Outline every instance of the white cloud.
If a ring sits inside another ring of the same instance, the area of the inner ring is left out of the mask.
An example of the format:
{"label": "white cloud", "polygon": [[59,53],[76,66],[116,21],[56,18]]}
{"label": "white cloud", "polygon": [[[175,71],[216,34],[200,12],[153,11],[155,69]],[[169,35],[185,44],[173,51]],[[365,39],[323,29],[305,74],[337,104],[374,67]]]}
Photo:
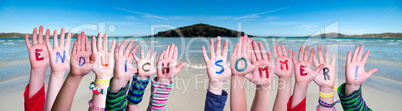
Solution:
{"label": "white cloud", "polygon": [[269,16],[264,19],[268,21],[273,20],[279,18],[274,16],[273,16]]}
{"label": "white cloud", "polygon": [[286,8],[281,8],[273,10],[267,11],[264,12],[251,14],[247,15],[234,18],[233,20],[237,21],[238,20],[248,19],[253,18],[257,18],[261,16],[259,15],[261,15],[274,12],[286,9],[289,7],[284,7]]}
{"label": "white cloud", "polygon": [[137,20],[137,18],[133,16],[126,16],[128,17],[124,17],[124,19],[132,20],[133,21]]}
{"label": "white cloud", "polygon": [[145,18],[158,19],[168,21],[168,19],[164,17],[156,15],[145,13],[134,11],[120,8],[114,7],[116,9],[128,12],[143,15],[141,16]]}

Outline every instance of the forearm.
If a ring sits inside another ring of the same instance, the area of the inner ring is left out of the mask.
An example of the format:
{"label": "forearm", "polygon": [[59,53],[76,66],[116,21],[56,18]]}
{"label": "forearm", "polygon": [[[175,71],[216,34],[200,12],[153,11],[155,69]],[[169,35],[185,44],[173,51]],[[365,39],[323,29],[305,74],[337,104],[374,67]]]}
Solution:
{"label": "forearm", "polygon": [[[334,103],[334,91],[333,87],[320,87],[320,91],[321,93],[332,94],[332,96],[326,97],[327,98],[320,96],[319,95],[319,99],[324,102],[330,104]],[[330,108],[324,107],[320,105],[319,106],[320,111],[333,111],[333,108]]]}
{"label": "forearm", "polygon": [[361,86],[356,90],[351,93],[352,94],[347,95],[345,90],[347,89],[345,83],[338,87],[338,93],[343,109],[347,111],[361,110],[366,111],[371,110],[367,105],[365,101],[363,99],[361,92]]}
{"label": "forearm", "polygon": [[81,76],[73,76],[70,74],[71,72],[70,70],[70,72],[67,77],[55,100],[53,105],[52,110],[57,111],[69,111],[71,107],[73,100],[74,96],[79,85],[83,77]]}
{"label": "forearm", "polygon": [[42,87],[44,83],[45,73],[46,75],[46,69],[31,69],[29,83],[28,98],[32,98]]}
{"label": "forearm", "polygon": [[218,81],[214,82],[213,80],[210,80],[208,90],[212,93],[217,95],[221,95],[222,93],[222,82]]}
{"label": "forearm", "polygon": [[60,89],[63,84],[63,82],[65,71],[59,72],[54,72],[52,71],[50,75],[49,80],[48,89],[46,97],[46,106],[45,110],[48,111],[50,111],[55,99],[57,95],[60,90]]}
{"label": "forearm", "polygon": [[255,95],[251,109],[251,111],[259,111],[268,110],[269,108],[270,94],[271,90],[270,92],[270,86],[257,86],[257,88],[255,94]]}
{"label": "forearm", "polygon": [[129,110],[138,110],[138,104],[142,101],[143,95],[148,84],[150,80],[149,77],[143,78],[137,76],[139,75],[135,74],[134,74],[132,82],[130,86],[129,93],[128,91],[127,98],[128,106],[127,106]]}
{"label": "forearm", "polygon": [[243,76],[238,76],[232,75],[231,79],[231,83],[230,100],[230,106],[232,111],[246,111],[247,109],[247,103],[245,94],[244,83],[245,77]]}
{"label": "forearm", "polygon": [[295,83],[294,92],[292,98],[291,104],[291,108],[293,108],[299,104],[299,103],[303,101],[306,96],[307,89],[309,84],[303,83]]}
{"label": "forearm", "polygon": [[[105,108],[106,104],[106,99],[107,93],[103,94],[97,94],[93,93],[92,100],[93,101],[91,101],[94,106],[102,108]],[[96,87],[100,89],[107,90],[109,86],[109,83],[105,84],[97,84],[95,81],[100,79],[103,80],[109,81],[111,77],[107,76],[97,76],[94,82],[95,86]],[[96,109],[90,108],[88,109],[93,110],[94,110]],[[105,74],[99,74],[102,75],[107,75]],[[95,75],[100,75],[98,74],[97,74]]]}
{"label": "forearm", "polygon": [[278,87],[277,94],[273,108],[274,111],[280,111],[287,110],[287,104],[289,99],[291,95],[291,91],[292,85],[291,77],[279,77],[278,83]]}

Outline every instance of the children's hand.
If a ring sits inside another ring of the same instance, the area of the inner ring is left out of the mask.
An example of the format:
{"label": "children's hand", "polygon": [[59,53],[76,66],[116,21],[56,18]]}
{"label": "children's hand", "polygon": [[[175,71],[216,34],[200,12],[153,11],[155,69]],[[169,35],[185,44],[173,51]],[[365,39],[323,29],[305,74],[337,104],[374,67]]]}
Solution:
{"label": "children's hand", "polygon": [[251,62],[249,61],[252,54],[251,52],[248,53],[247,51],[249,50],[251,51],[252,50],[250,37],[249,39],[247,35],[243,36],[245,37],[240,37],[239,43],[236,44],[235,48],[231,57],[230,63],[231,65],[232,75],[244,76],[247,74],[251,73],[257,65],[258,66],[262,64],[251,64]]}
{"label": "children's hand", "polygon": [[94,65],[93,70],[95,73],[98,79],[109,79],[112,77],[114,65],[114,61],[113,57],[115,46],[115,39],[113,39],[110,51],[107,51],[107,46],[108,38],[107,34],[104,34],[103,45],[102,42],[102,34],[100,33],[98,33],[97,40],[95,40],[95,36],[92,37],[92,52],[95,56],[97,60]]}
{"label": "children's hand", "polygon": [[[257,63],[260,64],[258,67],[253,70],[252,74],[247,74],[245,77],[250,81],[256,84],[256,85],[265,86],[269,86],[272,82],[273,74],[275,71],[275,67],[273,63],[271,52],[269,51],[266,53],[263,45],[260,41],[257,47],[257,45],[256,41],[254,41],[252,42],[253,48],[252,62],[253,64]],[[268,53],[268,57],[267,55]]]}
{"label": "children's hand", "polygon": [[64,28],[61,29],[60,38],[60,44],[58,44],[57,34],[57,30],[54,30],[53,37],[53,50],[52,47],[49,41],[49,29],[46,31],[45,40],[46,45],[49,52],[50,58],[50,62],[52,71],[57,72],[63,72],[67,71],[70,67],[70,60],[69,51],[71,34],[72,33],[68,32],[66,41],[66,45],[64,42],[65,30]]}
{"label": "children's hand", "polygon": [[81,76],[81,77],[89,73],[92,69],[96,60],[95,55],[90,53],[90,46],[88,38],[83,31],[81,34],[78,34],[77,39],[76,43],[75,41],[74,43],[72,51],[71,61],[70,68],[71,66],[71,71],[70,71],[73,76]]}
{"label": "children's hand", "polygon": [[[336,72],[335,66],[336,60],[336,55],[334,52],[332,56],[332,61],[330,64],[328,52],[328,47],[325,47],[325,62],[322,53],[322,49],[320,45],[318,46],[318,50],[319,62],[314,56],[314,63],[315,67],[318,67],[318,65],[324,65],[323,69],[320,71],[318,75],[314,78],[314,82],[321,88],[325,88],[333,91],[334,86],[335,82]],[[310,56],[311,58],[311,55]]]}
{"label": "children's hand", "polygon": [[167,46],[166,50],[162,52],[158,61],[157,62],[157,81],[165,83],[170,83],[170,81],[183,67],[187,65],[188,64],[184,62],[177,65],[177,62],[178,50],[174,43],[171,44],[173,45]]}
{"label": "children's hand", "polygon": [[157,53],[155,50],[152,55],[152,56],[150,55],[151,51],[149,48],[146,57],[145,57],[143,50],[142,48],[140,51],[140,52],[141,59],[137,57],[136,57],[135,53],[130,54],[134,57],[134,58],[137,63],[137,67],[138,73],[139,78],[145,80],[149,77],[156,73],[156,68],[154,66],[154,60]]}
{"label": "children's hand", "polygon": [[40,26],[39,33],[39,39],[37,39],[37,28],[34,28],[33,32],[32,43],[32,47],[31,44],[30,45],[28,34],[25,34],[25,40],[26,44],[29,54],[29,58],[31,65],[31,70],[41,70],[46,71],[46,70],[49,66],[49,55],[46,46],[43,41],[43,26]]}
{"label": "children's hand", "polygon": [[289,54],[290,56],[287,55],[286,49],[284,45],[285,44],[281,44],[281,48],[277,42],[273,47],[273,49],[275,60],[275,74],[279,77],[291,78],[292,77],[293,67],[292,59],[291,58],[292,54],[290,49],[288,49]]}
{"label": "children's hand", "polygon": [[[373,74],[379,69],[375,68],[374,68],[370,70],[367,73],[365,70],[365,64],[368,58],[370,51],[368,49],[363,58],[361,58],[364,51],[364,46],[362,45],[360,51],[358,46],[357,48],[356,46],[352,59],[351,56],[351,51],[349,50],[347,55],[346,68],[345,66],[346,73],[345,78],[346,76],[346,87],[347,93],[349,92],[349,94],[355,90],[359,89],[361,84],[362,84]],[[348,88],[349,89],[351,90],[348,91]]]}
{"label": "children's hand", "polygon": [[301,83],[305,85],[308,85],[317,75],[322,69],[324,65],[317,66],[315,70],[312,70],[312,65],[314,54],[314,49],[312,49],[310,53],[310,57],[308,59],[308,52],[309,48],[307,45],[306,48],[304,52],[304,59],[302,54],[303,50],[303,47],[300,47],[299,54],[299,60],[298,62],[295,56],[295,51],[293,51],[292,55],[293,62],[295,67],[295,71],[296,83]]}
{"label": "children's hand", "polygon": [[217,39],[216,44],[216,54],[214,51],[214,42],[212,38],[210,41],[210,47],[209,45],[210,51],[210,55],[211,59],[209,59],[204,46],[202,46],[202,51],[203,55],[207,70],[208,76],[210,80],[210,85],[220,85],[218,86],[220,89],[220,86],[231,74],[231,71],[228,65],[227,64],[228,43],[227,39],[224,43],[223,51],[221,53],[221,39],[218,35]]}
{"label": "children's hand", "polygon": [[115,48],[115,55],[114,55],[116,63],[115,64],[116,68],[115,66],[114,72],[115,71],[113,80],[114,79],[116,79],[120,81],[125,85],[132,77],[137,71],[136,68],[134,68],[132,64],[133,58],[132,54],[135,54],[138,48],[138,46],[137,44],[131,52],[130,51],[132,46],[134,42],[133,40],[130,41],[127,47],[125,47],[126,43],[126,40],[123,40],[122,44],[120,45],[118,42]]}

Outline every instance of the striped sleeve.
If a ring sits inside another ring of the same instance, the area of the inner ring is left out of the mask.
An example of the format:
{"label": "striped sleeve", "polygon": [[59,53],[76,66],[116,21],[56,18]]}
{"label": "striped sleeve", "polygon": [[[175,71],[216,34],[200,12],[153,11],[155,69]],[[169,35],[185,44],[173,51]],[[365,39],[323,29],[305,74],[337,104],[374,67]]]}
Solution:
{"label": "striped sleeve", "polygon": [[345,84],[347,83],[343,83],[338,89],[338,95],[339,95],[342,106],[345,111],[372,111],[366,104],[362,97],[361,90],[361,85],[359,89],[355,91],[351,94],[350,95],[346,95],[345,90]]}
{"label": "striped sleeve", "polygon": [[145,90],[149,81],[149,76],[147,80],[142,80],[137,77],[137,75],[136,73],[133,77],[133,78],[130,89],[128,93],[127,99],[129,104],[134,105],[136,105],[141,102],[143,97],[144,93]]}
{"label": "striped sleeve", "polygon": [[[118,92],[111,92],[110,90],[110,86],[108,89],[106,100],[106,111],[125,111],[126,109],[126,93],[128,88],[129,82],[128,82],[126,86],[121,88]],[[111,87],[112,81],[112,80],[109,81],[111,81],[110,85]]]}
{"label": "striped sleeve", "polygon": [[161,82],[157,82],[155,81],[156,77],[152,79],[151,84],[152,84],[151,89],[151,93],[150,102],[148,107],[148,111],[163,111],[165,110],[165,106],[168,99],[168,97],[173,86],[173,82],[171,81],[170,80],[170,84],[163,83]]}

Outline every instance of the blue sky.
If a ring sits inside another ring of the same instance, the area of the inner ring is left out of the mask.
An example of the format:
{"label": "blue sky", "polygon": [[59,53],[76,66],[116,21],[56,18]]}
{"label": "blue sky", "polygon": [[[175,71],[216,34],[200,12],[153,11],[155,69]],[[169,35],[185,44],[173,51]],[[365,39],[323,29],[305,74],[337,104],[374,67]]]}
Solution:
{"label": "blue sky", "polygon": [[72,32],[84,31],[89,34],[96,34],[98,31],[105,32],[112,36],[121,36],[132,35],[139,36],[151,34],[151,27],[156,27],[161,26],[166,28],[156,28],[155,32],[170,29],[165,26],[176,27],[180,27],[198,23],[204,23],[236,30],[238,29],[238,24],[241,23],[241,30],[248,34],[266,36],[266,35],[285,36],[301,36],[310,35],[318,31],[325,32],[324,28],[331,24],[337,23],[338,28],[329,28],[335,31],[346,34],[382,33],[387,32],[402,32],[402,1],[390,0],[330,0],[326,1],[322,0],[318,1],[308,0],[239,1],[197,0],[169,1],[165,0],[159,1],[155,0],[141,1],[126,1],[122,0],[108,1],[97,0],[89,1],[76,1],[72,0],[66,1],[8,1],[0,0],[0,32],[32,33],[33,28],[42,25],[46,28],[53,30],[55,29],[59,30],[63,27]]}

